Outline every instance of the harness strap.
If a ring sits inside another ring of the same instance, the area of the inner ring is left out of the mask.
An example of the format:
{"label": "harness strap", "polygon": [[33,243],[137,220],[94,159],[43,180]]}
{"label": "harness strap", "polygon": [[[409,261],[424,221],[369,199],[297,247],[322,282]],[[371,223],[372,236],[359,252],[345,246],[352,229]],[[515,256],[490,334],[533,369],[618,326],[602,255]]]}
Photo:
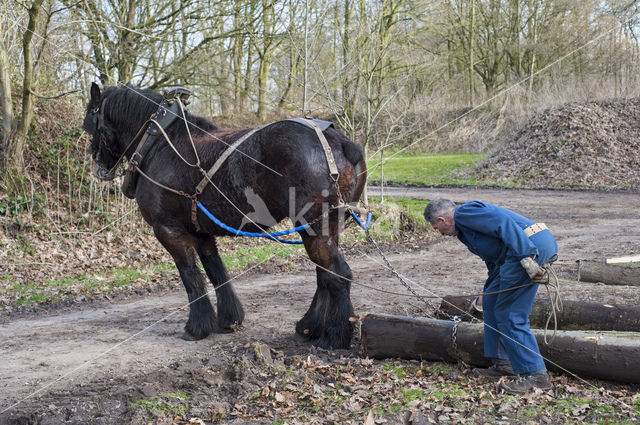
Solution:
{"label": "harness strap", "polygon": [[214,164],[205,175],[205,176],[197,186],[195,192],[196,196],[197,195],[201,194],[204,189],[207,185],[213,176],[218,170],[226,160],[240,145],[263,127],[262,126],[253,129],[247,133],[239,139],[226,149],[224,153],[218,158]]}
{"label": "harness strap", "polygon": [[[168,141],[169,139],[164,130],[170,126],[178,117],[178,113],[180,109],[179,101],[173,101],[164,97],[156,112],[146,121],[133,139],[130,144],[137,138],[141,130],[145,131],[134,152],[130,157],[129,164],[126,170],[121,189],[124,195],[131,199],[135,198],[135,190],[137,182],[138,170],[147,154],[151,149],[157,139],[158,134],[162,134]],[[122,154],[126,154],[128,147]]]}
{"label": "harness strap", "polygon": [[335,158],[332,151],[322,130],[318,124],[314,120],[310,119],[302,118],[298,118],[290,120],[292,121],[298,122],[311,128],[314,129],[321,144],[328,164],[331,177],[336,181],[339,175],[336,163]]}

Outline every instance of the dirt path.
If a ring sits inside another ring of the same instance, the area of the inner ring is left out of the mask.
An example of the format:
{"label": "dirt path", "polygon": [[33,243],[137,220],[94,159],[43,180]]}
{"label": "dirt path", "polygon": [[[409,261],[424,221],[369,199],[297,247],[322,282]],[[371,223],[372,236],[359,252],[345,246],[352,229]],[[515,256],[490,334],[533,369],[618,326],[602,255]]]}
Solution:
{"label": "dirt path", "polygon": [[[170,375],[189,388],[192,370],[203,365],[219,365],[218,373],[204,378],[214,383],[228,375],[236,349],[254,341],[262,342],[287,356],[314,353],[316,349],[293,335],[294,325],[308,307],[315,289],[315,273],[310,263],[304,262],[295,272],[274,274],[249,273],[238,277],[233,283],[245,307],[247,316],[243,329],[234,334],[216,335],[195,343],[179,340],[186,317],[186,295],[180,290],[129,299],[121,302],[79,306],[37,315],[0,317],[0,412],[40,390],[37,394],[0,415],[0,423],[33,423],[47,411],[61,411],[70,418],[77,418],[81,410],[89,417],[102,417],[102,423],[111,423],[106,412],[125,416],[128,401],[158,393],[158,384]],[[640,253],[640,195],[629,193],[463,189],[384,188],[386,195],[428,199],[441,195],[458,202],[477,199],[508,207],[547,224],[558,240],[561,260],[589,259]],[[465,247],[454,239],[441,237],[425,244],[388,249],[389,258],[403,275],[424,285],[423,292],[440,295],[479,292],[486,275],[482,262],[468,254]],[[421,314],[424,306],[410,298],[381,293],[358,284],[363,284],[400,293],[406,292],[381,265],[381,259],[373,254],[355,252],[348,257],[357,284],[353,286],[352,299],[357,313]],[[640,297],[636,288],[592,286],[588,289],[565,288],[565,298],[612,302],[639,302]],[[358,355],[355,347],[348,355]]]}

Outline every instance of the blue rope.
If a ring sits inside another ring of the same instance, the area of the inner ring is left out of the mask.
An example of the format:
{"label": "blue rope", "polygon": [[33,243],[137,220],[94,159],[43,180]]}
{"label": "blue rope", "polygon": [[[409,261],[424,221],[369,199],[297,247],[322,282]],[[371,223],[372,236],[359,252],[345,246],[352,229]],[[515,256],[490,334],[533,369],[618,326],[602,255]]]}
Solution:
{"label": "blue rope", "polygon": [[356,212],[351,211],[351,215],[353,218],[362,229],[367,230],[369,229],[371,222],[372,217],[372,213],[370,211],[367,215],[366,223],[364,224],[363,224],[355,213]]}
{"label": "blue rope", "polygon": [[302,244],[302,241],[292,241],[278,238],[278,236],[282,236],[301,231],[309,227],[309,223],[291,229],[277,232],[267,233],[260,233],[248,232],[233,228],[223,223],[210,212],[199,202],[197,205],[212,221],[220,227],[238,236],[257,237],[264,237],[281,243],[290,244]]}
{"label": "blue rope", "polygon": [[[282,236],[308,229],[309,225],[308,223],[291,229],[277,232],[267,233],[260,233],[248,232],[233,228],[222,222],[209,211],[204,206],[200,201],[197,205],[200,210],[216,224],[220,227],[238,236],[255,237],[264,237],[281,243],[290,244],[302,244],[302,241],[292,241],[278,238],[278,236]],[[368,230],[370,226],[372,217],[372,212],[367,213],[367,218],[365,224],[363,224],[355,213],[351,210],[351,216],[363,230]]]}

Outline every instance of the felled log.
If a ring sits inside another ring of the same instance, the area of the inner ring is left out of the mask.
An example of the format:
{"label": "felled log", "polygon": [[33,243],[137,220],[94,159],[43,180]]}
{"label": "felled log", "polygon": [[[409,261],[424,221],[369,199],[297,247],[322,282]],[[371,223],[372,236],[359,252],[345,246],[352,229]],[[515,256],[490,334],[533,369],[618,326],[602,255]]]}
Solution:
{"label": "felled log", "polygon": [[[609,304],[563,300],[563,311],[557,314],[558,324],[558,329],[567,330],[592,330],[640,332],[640,306]],[[461,316],[462,320],[469,320],[473,317],[482,320],[482,313],[471,309],[471,302],[476,297],[460,296],[444,296],[439,309],[448,314]],[[535,299],[529,319],[532,328],[544,328],[550,311],[550,301],[546,299]],[[553,328],[553,321],[549,326]]]}
{"label": "felled log", "polygon": [[[483,324],[460,322],[457,327],[455,348],[452,340],[453,322],[444,320],[371,314],[364,317],[361,329],[362,335],[361,341],[366,356],[379,359],[393,357],[411,359],[453,362],[459,359],[469,364],[477,366],[488,366],[489,362],[483,355]],[[637,364],[637,360],[640,356],[640,335],[633,333],[559,331],[553,341],[547,347],[543,343],[543,331],[534,330],[543,357],[547,360],[547,367],[552,370],[561,370],[555,364],[579,376],[587,376],[621,382],[640,383],[640,368]]]}
{"label": "felled log", "polygon": [[580,261],[578,271],[578,280],[586,282],[601,282],[610,285],[625,285],[640,286],[640,267],[628,267],[613,265],[595,261]]}
{"label": "felled log", "polygon": [[640,255],[635,255],[631,256],[627,256],[619,257],[607,258],[606,261],[607,264],[629,263],[636,262],[640,262]]}

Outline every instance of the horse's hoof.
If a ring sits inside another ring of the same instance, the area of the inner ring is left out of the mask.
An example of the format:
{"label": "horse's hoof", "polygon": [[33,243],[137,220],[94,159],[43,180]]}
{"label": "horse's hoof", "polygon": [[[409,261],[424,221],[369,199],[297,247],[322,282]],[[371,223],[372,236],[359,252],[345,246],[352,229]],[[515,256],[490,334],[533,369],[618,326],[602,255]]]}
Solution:
{"label": "horse's hoof", "polygon": [[186,331],[182,334],[181,339],[182,339],[186,341],[197,341],[197,339],[187,332]]}

